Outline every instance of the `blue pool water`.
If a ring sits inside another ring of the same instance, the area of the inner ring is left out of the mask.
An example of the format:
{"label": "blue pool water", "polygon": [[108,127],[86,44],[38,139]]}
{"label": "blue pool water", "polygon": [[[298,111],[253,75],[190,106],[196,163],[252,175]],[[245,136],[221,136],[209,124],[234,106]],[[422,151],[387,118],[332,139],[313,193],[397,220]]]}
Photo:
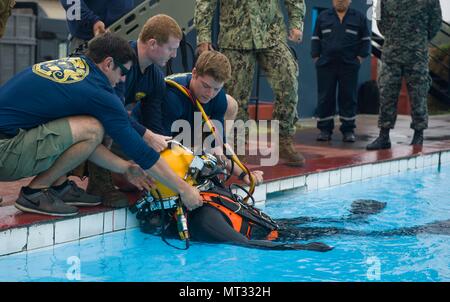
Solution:
{"label": "blue pool water", "polygon": [[[412,236],[357,236],[341,235],[314,239],[335,247],[332,251],[324,253],[305,251],[272,251],[251,249],[228,245],[193,243],[188,251],[176,250],[163,243],[159,237],[141,233],[138,228],[91,238],[47,249],[0,257],[0,281],[66,281],[70,280],[91,281],[327,281],[450,281],[450,236],[443,235],[423,234]],[[364,223],[336,223],[332,225],[355,230],[382,230],[426,224],[438,220],[450,220],[450,165],[440,168],[432,168],[377,178],[313,192],[293,191],[270,196],[263,210],[276,218],[287,218],[299,216],[340,217],[347,214],[352,201],[358,199],[374,199],[387,202],[386,208],[380,213],[372,216]],[[171,242],[181,245],[180,241]]]}

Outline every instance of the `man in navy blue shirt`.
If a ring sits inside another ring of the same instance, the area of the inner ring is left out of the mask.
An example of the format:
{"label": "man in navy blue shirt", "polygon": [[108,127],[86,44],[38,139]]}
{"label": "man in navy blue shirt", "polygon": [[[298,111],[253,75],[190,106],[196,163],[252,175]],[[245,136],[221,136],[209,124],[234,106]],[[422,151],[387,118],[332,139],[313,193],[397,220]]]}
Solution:
{"label": "man in navy blue shirt", "polygon": [[[231,66],[226,56],[216,51],[204,51],[199,57],[191,73],[177,74],[166,77],[167,87],[165,100],[162,104],[162,134],[169,136],[179,136],[175,139],[181,140],[184,145],[196,148],[205,149],[211,148],[210,153],[222,154],[223,149],[222,142],[226,142],[226,137],[231,128],[237,113],[238,105],[234,98],[226,94],[223,88],[224,84],[231,75]],[[199,100],[207,116],[213,123],[220,137],[221,142],[203,140],[203,128],[201,113],[194,101],[195,99]],[[133,116],[145,126],[150,128],[155,115],[153,108],[143,101],[133,110]],[[248,175],[242,174],[242,170],[236,166],[232,172],[237,176],[241,176],[242,180],[248,184],[250,183]],[[171,80],[185,88],[191,94],[192,99],[171,83]],[[253,171],[257,184],[262,183],[262,171]],[[186,131],[187,126],[191,131]],[[199,142],[200,146],[195,143]]]}
{"label": "man in navy blue shirt", "polygon": [[77,2],[70,0],[60,0],[60,2],[66,11],[69,31],[71,35],[71,39],[69,48],[69,52],[72,53],[82,44],[90,40],[97,35],[105,32],[107,27],[108,27],[116,21],[134,8],[134,0],[78,0],[79,6],[77,7]]}
{"label": "man in navy blue shirt", "polygon": [[155,134],[162,133],[162,117],[161,108],[164,99],[165,89],[164,75],[160,67],[164,67],[170,59],[176,57],[178,47],[182,38],[182,30],[174,19],[167,15],[161,14],[149,18],[145,24],[140,33],[138,40],[130,43],[136,55],[131,69],[126,81],[116,87],[116,92],[126,105],[139,103],[143,103],[153,111],[152,120],[148,120],[146,125],[147,129],[144,138],[152,148],[159,152],[167,148],[167,137]]}
{"label": "man in navy blue shirt", "polygon": [[[165,89],[164,76],[159,67],[166,64],[168,60],[175,57],[182,37],[182,33],[181,29],[175,20],[168,15],[160,14],[148,19],[141,31],[138,40],[130,42],[131,47],[135,54],[132,67],[125,81],[117,85],[115,90],[117,94],[126,106],[140,102],[151,108],[154,114],[152,120],[145,126],[149,129],[143,129],[142,136],[145,142],[152,148],[158,152],[160,152],[167,148],[167,140],[171,138],[159,134],[161,127],[161,107]],[[97,166],[88,161],[89,180],[87,188],[87,192],[94,195],[102,196],[104,200],[108,200],[108,205],[114,207],[122,207],[128,205],[128,200],[125,194],[115,188],[110,172]],[[115,143],[111,149],[121,157],[122,153]]]}
{"label": "man in navy blue shirt", "polygon": [[[139,188],[149,190],[148,174],[164,183],[180,195],[189,210],[201,205],[202,201],[197,189],[190,186],[177,176],[173,172],[163,160],[159,160],[159,154],[149,147],[142,138],[145,128],[137,126],[133,127],[121,101],[114,92],[114,86],[124,79],[131,66],[134,53],[126,41],[111,34],[104,34],[94,39],[90,44],[86,56],[68,58],[36,64],[17,75],[0,88],[0,181],[9,181],[36,175],[27,187],[22,188],[15,206],[24,211],[61,216],[77,215],[78,210],[73,205],[91,205],[99,203],[67,179],[66,174],[83,161],[88,160],[114,172],[124,174],[126,178]],[[137,165],[123,160],[116,156],[101,144],[104,132],[109,135]]]}
{"label": "man in navy blue shirt", "polygon": [[318,103],[317,112],[318,118],[317,127],[321,131],[316,140],[323,141],[330,141],[334,126],[334,119],[336,104],[336,90],[338,86],[338,105],[341,124],[340,130],[343,134],[343,142],[355,142],[354,132],[356,119],[358,72],[363,59],[369,55],[371,39],[367,19],[365,15],[349,7],[351,0],[333,0],[333,8],[326,10],[320,14],[316,22],[311,48],[311,53],[316,65],[318,89]]}

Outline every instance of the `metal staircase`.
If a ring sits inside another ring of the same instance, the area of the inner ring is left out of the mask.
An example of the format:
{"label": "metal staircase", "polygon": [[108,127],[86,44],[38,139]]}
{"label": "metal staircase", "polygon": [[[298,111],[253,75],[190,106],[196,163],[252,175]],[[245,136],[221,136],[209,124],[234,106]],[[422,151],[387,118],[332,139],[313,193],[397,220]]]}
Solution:
{"label": "metal staircase", "polygon": [[194,22],[195,0],[146,0],[140,4],[131,11],[110,26],[109,30],[128,40],[136,40],[142,27],[149,18],[155,15],[162,13],[169,15],[177,21],[185,34],[188,33],[194,29]]}

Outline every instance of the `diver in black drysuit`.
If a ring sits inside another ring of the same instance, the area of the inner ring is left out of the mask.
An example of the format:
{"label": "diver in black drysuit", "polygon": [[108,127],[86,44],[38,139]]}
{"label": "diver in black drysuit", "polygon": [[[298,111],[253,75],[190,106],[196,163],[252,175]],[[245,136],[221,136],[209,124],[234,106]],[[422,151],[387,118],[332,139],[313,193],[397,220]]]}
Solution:
{"label": "diver in black drysuit", "polygon": [[[264,240],[268,233],[268,230],[258,226],[253,226],[251,239],[233,229],[229,222],[225,219],[224,214],[208,204],[207,204],[189,213],[189,231],[193,240],[204,242],[229,243],[243,246],[263,249],[280,250],[303,250],[326,251],[333,249],[329,246],[320,242],[315,242],[303,244],[295,243],[279,242],[280,239],[284,241],[284,238],[279,238],[275,241]],[[291,234],[289,229],[294,230],[294,227],[284,229],[282,225],[277,230],[280,235],[285,232]],[[293,240],[300,238],[289,238]]]}
{"label": "diver in black drysuit", "polygon": [[385,207],[386,203],[372,200],[357,200],[352,203],[351,214],[338,219],[327,218],[302,217],[286,219],[277,219],[276,222],[279,227],[277,230],[279,235],[275,242],[263,240],[254,240],[264,238],[268,232],[261,229],[252,230],[252,239],[249,239],[240,233],[236,232],[224,218],[222,213],[212,207],[207,205],[199,208],[191,218],[191,229],[192,237],[198,238],[199,241],[214,242],[229,242],[238,243],[249,246],[273,249],[307,249],[324,251],[329,250],[323,243],[314,242],[309,244],[302,245],[294,244],[285,244],[278,241],[305,240],[310,240],[315,238],[336,235],[371,236],[410,236],[422,233],[450,235],[450,220],[440,221],[430,223],[420,226],[407,227],[389,230],[377,231],[366,231],[352,230],[334,227],[308,227],[299,225],[313,222],[328,223],[335,223],[364,221],[370,215],[378,213]]}
{"label": "diver in black drysuit", "polygon": [[[397,235],[408,236],[424,233],[441,234],[450,235],[450,220],[431,223],[421,226],[410,227],[381,231],[361,231],[332,227],[316,227],[300,226],[304,224],[313,222],[326,223],[335,223],[364,221],[370,215],[378,213],[384,209],[386,203],[372,200],[356,200],[351,204],[350,214],[340,218],[325,218],[303,217],[275,220],[277,235],[276,240],[266,240],[267,236],[271,230],[258,224],[253,224],[250,239],[234,229],[225,214],[208,203],[188,213],[189,232],[192,240],[201,242],[218,243],[226,243],[255,248],[277,250],[308,250],[325,252],[333,248],[321,242],[302,243],[291,242],[299,240],[310,240],[316,238],[340,234],[362,236],[393,236]],[[170,222],[165,227],[165,236],[170,237],[178,237],[176,222],[173,218],[173,212],[167,211],[165,220]],[[160,232],[156,226],[160,224],[159,218],[153,222],[149,219],[143,219],[140,224],[143,232],[154,234]]]}

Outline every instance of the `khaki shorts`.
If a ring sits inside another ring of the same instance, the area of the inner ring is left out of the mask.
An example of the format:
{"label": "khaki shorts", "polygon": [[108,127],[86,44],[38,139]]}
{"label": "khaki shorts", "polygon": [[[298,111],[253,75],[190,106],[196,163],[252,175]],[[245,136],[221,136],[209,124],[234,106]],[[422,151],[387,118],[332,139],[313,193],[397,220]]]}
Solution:
{"label": "khaki shorts", "polygon": [[26,131],[21,129],[19,133],[13,138],[0,140],[0,181],[10,181],[37,175],[38,174],[49,169],[60,155],[73,145],[72,133],[67,119],[59,119]]}

